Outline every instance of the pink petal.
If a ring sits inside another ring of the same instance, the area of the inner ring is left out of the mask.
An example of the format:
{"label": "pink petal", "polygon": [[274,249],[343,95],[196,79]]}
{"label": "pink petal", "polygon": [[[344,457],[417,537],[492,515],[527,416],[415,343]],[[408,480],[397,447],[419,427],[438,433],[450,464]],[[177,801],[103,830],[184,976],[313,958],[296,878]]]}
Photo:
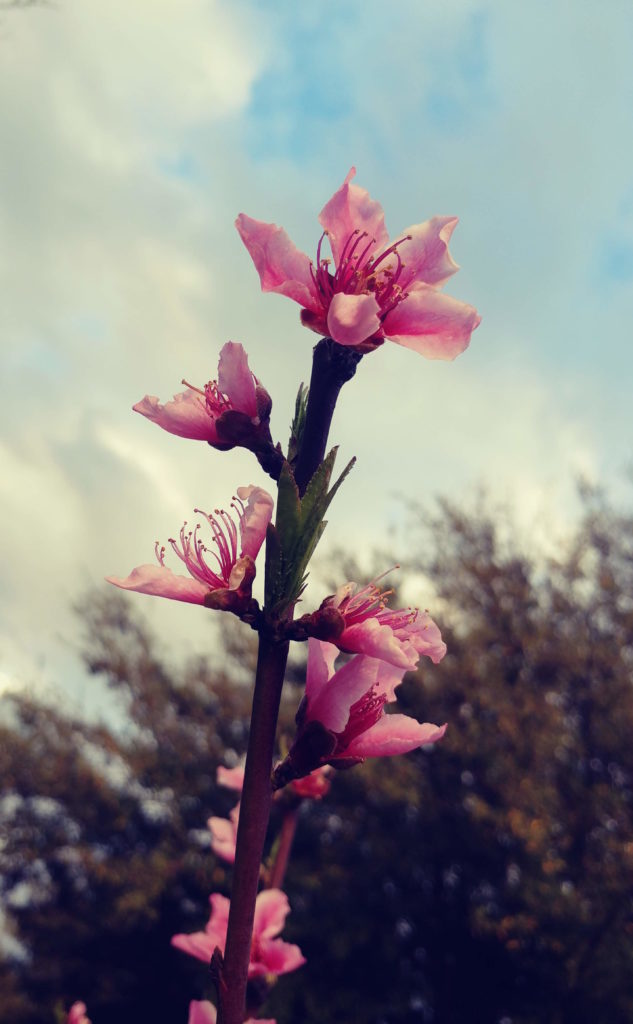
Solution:
{"label": "pink petal", "polygon": [[339,653],[339,649],[334,645],[309,637],[308,644],[308,657],[305,693],[310,700],[315,700],[333,673],[335,661]]}
{"label": "pink petal", "polygon": [[390,714],[384,716],[369,729],[352,740],[345,751],[345,756],[361,757],[382,756],[390,756],[405,753],[424,745],[436,742],[442,738],[446,729],[446,725],[439,727],[430,723],[419,723],[408,716],[401,714]]}
{"label": "pink petal", "polygon": [[231,769],[221,765],[217,769],[217,783],[228,788],[241,792],[243,787],[244,775],[244,766],[237,766]]}
{"label": "pink petal", "polygon": [[345,628],[337,641],[338,646],[345,651],[353,653],[360,653],[386,661],[393,665],[406,669],[411,669],[415,667],[419,659],[414,647],[410,642],[398,638],[390,626],[379,623],[376,619],[370,618]]}
{"label": "pink petal", "polygon": [[388,704],[396,699],[395,690],[401,683],[404,675],[407,670],[402,667],[398,667],[380,660],[377,675],[375,691],[376,695],[383,696]]}
{"label": "pink petal", "polygon": [[273,938],[281,932],[290,909],[287,896],[280,889],[268,889],[259,893],[256,900],[253,934],[256,939],[266,939]]}
{"label": "pink petal", "polygon": [[205,927],[205,933],[215,939],[215,945],[218,945],[223,951],[226,938],[230,905],[230,900],[226,897],[217,893],[213,893],[209,898],[211,909],[211,913],[210,918]]}
{"label": "pink petal", "polygon": [[333,295],[328,311],[327,320],[328,332],[332,339],[341,345],[352,346],[360,344],[375,334],[381,327],[379,316],[380,307],[373,294],[354,295],[340,292]]}
{"label": "pink petal", "polygon": [[430,658],[434,664],[438,664],[446,654],[447,648],[442,639],[439,628],[427,613],[418,610],[416,617],[403,631],[397,630],[396,634],[400,636],[406,634],[406,639],[412,644],[419,655],[424,655]]}
{"label": "pink petal", "polygon": [[203,604],[206,596],[210,591],[209,587],[190,577],[181,576],[174,573],[166,567],[152,564],[144,564],[133,569],[127,578],[106,577],[106,581],[122,589],[196,604]]}
{"label": "pink petal", "polygon": [[188,935],[186,934],[177,934],[172,937],[171,942],[172,946],[208,964],[212,956],[217,943],[204,932],[199,932]]}
{"label": "pink petal", "polygon": [[262,488],[251,485],[238,488],[237,493],[239,498],[246,503],[246,510],[240,522],[240,528],[242,543],[241,556],[248,556],[255,560],[265,538],[267,528],[271,520],[273,507],[273,499],[269,493]]}
{"label": "pink petal", "polygon": [[377,680],[380,663],[377,659],[360,656],[352,659],[334,674],[315,700],[309,700],[307,715],[307,719],[321,722],[325,727],[335,733],[342,733],[349,720],[351,706],[372,689]]}
{"label": "pink petal", "polygon": [[215,1007],[208,1001],[190,1001],[189,1010],[188,1024],[216,1024],[217,1018],[217,1012]]}
{"label": "pink petal", "polygon": [[384,215],[381,205],[372,199],[365,189],[350,183],[356,172],[352,167],[343,184],[326,204],[319,215],[319,222],[328,233],[331,248],[336,266],[338,266],[346,243],[354,231],[366,232],[369,237],[364,241],[361,250],[365,248],[370,239],[374,239],[375,243],[369,251],[371,253],[385,248],[389,241],[384,221]]}
{"label": "pink petal", "polygon": [[207,823],[212,835],[211,846],[215,854],[230,863],[234,863],[236,850],[237,828],[239,816],[239,804],[230,811],[230,818],[210,817]]}
{"label": "pink petal", "polygon": [[263,976],[268,974],[279,975],[295,970],[303,965],[306,961],[299,947],[279,939],[268,940],[264,939],[259,944],[257,960],[251,960],[249,967],[249,977]]}
{"label": "pink petal", "polygon": [[257,417],[256,387],[254,379],[248,365],[248,358],[245,350],[241,344],[228,341],[221,349],[218,370],[218,382],[219,390],[228,397],[232,408],[244,413],[253,419]]}
{"label": "pink petal", "polygon": [[405,291],[414,280],[438,287],[445,283],[459,268],[449,253],[448,244],[459,218],[436,216],[420,224],[412,226],[402,233],[403,236],[412,236],[397,247],[404,267],[397,282]]}
{"label": "pink petal", "polygon": [[290,783],[290,787],[297,796],[319,800],[329,791],[331,783],[328,776],[332,769],[328,764],[313,771],[308,775],[294,780]]}
{"label": "pink petal", "polygon": [[134,406],[133,410],[139,413],[169,432],[181,437],[216,442],[218,438],[214,420],[207,409],[204,397],[191,388],[184,392],[176,394],[173,399],[162,405],[156,396],[146,396]]}
{"label": "pink petal", "polygon": [[85,1003],[81,1001],[76,1001],[71,1007],[67,1016],[67,1020],[66,1024],[92,1024],[87,1016],[87,1008]]}
{"label": "pink petal", "polygon": [[311,264],[309,258],[297,248],[284,230],[276,225],[255,220],[241,213],[235,222],[238,231],[259,273],[262,290],[276,292],[291,298],[305,308],[318,312],[321,306],[311,274]]}
{"label": "pink petal", "polygon": [[467,348],[472,333],[479,324],[481,318],[473,307],[441,292],[430,286],[422,284],[416,286],[409,292],[408,297],[387,314],[383,324],[384,333],[391,341],[414,350],[430,359],[452,360]]}

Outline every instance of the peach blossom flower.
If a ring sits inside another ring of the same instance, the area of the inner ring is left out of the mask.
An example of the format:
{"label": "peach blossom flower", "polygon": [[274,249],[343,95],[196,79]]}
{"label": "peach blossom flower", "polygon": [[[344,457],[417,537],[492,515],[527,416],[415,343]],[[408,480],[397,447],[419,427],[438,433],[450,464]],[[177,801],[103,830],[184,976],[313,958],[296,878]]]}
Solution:
{"label": "peach blossom flower", "polygon": [[344,584],[322,603],[322,608],[334,608],[342,615],[344,622],[343,631],[335,638],[339,649],[352,653],[359,653],[382,659],[402,668],[414,669],[421,655],[428,656],[436,665],[444,656],[447,650],[439,629],[427,612],[415,608],[395,609],[388,608],[387,601],[390,591],[381,591],[377,584],[380,577],[363,587],[351,582]]}
{"label": "peach blossom flower", "polygon": [[235,863],[237,832],[240,805],[239,803],[230,811],[228,819],[214,816],[209,818],[207,824],[211,834],[211,846],[215,854],[229,863]]}
{"label": "peach blossom flower", "polygon": [[[188,1024],[216,1024],[217,1020],[217,1012],[215,1006],[207,1001],[192,1001],[190,1004]],[[249,1018],[244,1024],[276,1024],[275,1019],[259,1019]]]}
{"label": "peach blossom flower", "polygon": [[[386,338],[433,359],[453,359],[467,347],[472,333],[481,320],[474,308],[443,293],[440,289],[458,267],[449,254],[448,244],[458,218],[438,216],[407,229],[390,243],[381,205],[370,198],[367,191],[350,182],[356,173],[353,167],[342,185],[320,212],[319,221],[324,230],[317,248],[316,265],[295,246],[283,228],[240,214],[235,224],[259,274],[263,291],[273,291],[288,296],[300,305],[302,324],[342,345],[358,347],[364,351],[374,348]],[[327,236],[334,260],[322,256],[323,240]]]}
{"label": "peach blossom flower", "polygon": [[67,1024],[91,1024],[90,1020],[87,1016],[87,1009],[86,1004],[80,1001],[76,1001],[71,1007],[67,1016]]}
{"label": "peach blossom flower", "polygon": [[290,778],[303,776],[318,765],[328,763],[340,767],[360,762],[369,757],[401,754],[421,746],[434,743],[443,737],[446,727],[417,721],[403,714],[384,714],[384,705],[395,700],[395,689],[399,685],[406,670],[371,657],[358,655],[334,672],[334,664],[339,652],[336,646],[310,638],[305,695],[297,716],[298,729],[296,738],[285,761],[274,770],[277,784],[284,785]]}
{"label": "peach blossom flower", "polygon": [[176,395],[163,405],[156,396],[146,396],[132,408],[170,433],[186,438],[202,440],[222,448],[230,448],[235,443],[231,436],[236,424],[247,437],[256,433],[263,421],[267,426],[271,405],[270,396],[249,369],[247,355],[241,343],[227,342],[220,352],[217,381],[211,381],[201,389],[187,384],[187,390]]}
{"label": "peach blossom flower", "polygon": [[[168,541],[174,553],[184,564],[190,576],[177,575],[165,565],[165,547],[154,546],[158,565],[146,564],[136,567],[127,578],[107,577],[107,581],[123,589],[196,604],[208,603],[210,593],[216,593],[218,597],[231,592],[250,596],[250,589],[255,573],[255,560],[262,544],[272,515],[273,499],[264,489],[252,486],[239,488],[232,505],[239,524],[224,510],[218,510],[212,515],[196,509],[196,513],[201,514],[210,526],[215,550],[210,550],[199,537],[200,524],[190,531],[184,523],[179,535],[179,542],[172,538]],[[214,559],[216,564],[209,564],[209,559]]]}
{"label": "peach blossom flower", "polygon": [[[298,946],[287,943],[277,937],[283,928],[290,907],[286,895],[278,889],[267,889],[257,895],[248,976],[252,978],[284,974],[299,968],[306,961]],[[173,946],[209,964],[216,946],[224,953],[227,932],[230,901],[225,897],[216,893],[210,896],[211,915],[204,932],[174,935],[171,941]]]}

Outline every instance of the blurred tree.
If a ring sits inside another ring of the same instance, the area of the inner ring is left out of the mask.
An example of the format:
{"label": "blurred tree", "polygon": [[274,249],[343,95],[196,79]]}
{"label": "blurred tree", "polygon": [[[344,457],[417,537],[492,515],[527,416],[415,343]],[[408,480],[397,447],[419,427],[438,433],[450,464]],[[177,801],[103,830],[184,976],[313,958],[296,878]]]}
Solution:
{"label": "blurred tree", "polygon": [[[286,887],[293,909],[284,937],[301,944],[309,964],[277,985],[265,1009],[282,1024],[406,1024],[428,1020],[441,1024],[622,1024],[633,1019],[632,790],[633,516],[615,511],[598,492],[585,491],[583,519],[556,562],[523,551],[510,524],[483,507],[467,513],[444,501],[431,516],[416,510],[403,577],[419,572],[433,581],[449,653],[440,666],[426,664],[399,689],[403,709],[423,720],[451,723],[446,738],[434,751],[374,762],[338,775],[327,800],[303,806]],[[130,724],[116,732],[89,727],[25,697],[5,697],[0,727],[0,760],[4,790],[0,810],[5,839],[0,854],[8,929],[0,966],[0,1018],[26,1024],[54,1020],[55,1002],[86,998],[94,1024],[185,1021],[187,1000],[208,990],[205,968],[169,949],[170,934],[193,929],[204,921],[209,890],[228,891],[226,869],[209,853],[204,824],[210,813],[225,814],[233,800],[214,783],[217,762],[242,753],[250,688],[199,661],[176,673],[161,661],[147,629],[120,594],[85,601],[86,664],[128,698]],[[228,643],[234,659],[250,649],[251,634],[234,626]],[[287,734],[300,692],[291,686],[284,717]]]}

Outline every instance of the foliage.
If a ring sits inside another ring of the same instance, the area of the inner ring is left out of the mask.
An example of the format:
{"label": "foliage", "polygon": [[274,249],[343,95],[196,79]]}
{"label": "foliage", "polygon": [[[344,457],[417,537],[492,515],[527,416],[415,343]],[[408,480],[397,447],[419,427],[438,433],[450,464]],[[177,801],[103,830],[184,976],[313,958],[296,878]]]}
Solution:
{"label": "foliage", "polygon": [[[408,676],[399,693],[402,709],[424,721],[449,722],[447,737],[438,748],[338,773],[327,800],[303,807],[286,887],[293,909],[284,937],[300,943],[309,964],[277,985],[265,1009],[282,1024],[405,1024],[427,1020],[450,1024],[538,1024],[619,1024],[633,1019],[632,793],[633,515],[617,512],[598,493],[585,493],[583,520],[555,561],[524,552],[511,528],[484,509],[468,513],[443,501],[433,515],[418,514],[406,570],[427,574],[436,586],[449,653],[440,666]],[[5,794],[0,804],[6,841],[0,853],[4,892],[14,936],[31,956],[0,961],[0,1018],[27,1024],[53,1019],[56,1000],[87,999],[94,1024],[185,1021],[187,997],[210,992],[206,971],[168,947],[172,932],[192,930],[205,920],[208,891],[225,887],[225,870],[200,841],[208,814],[227,814],[232,796],[215,788],[215,768],[227,749],[242,753],[249,690],[201,661],[175,674],[161,662],[149,633],[117,594],[88,604],[86,665],[128,696],[132,726],[118,734],[86,726],[27,697],[5,698],[0,757]],[[286,735],[300,694],[291,686],[285,717]]]}

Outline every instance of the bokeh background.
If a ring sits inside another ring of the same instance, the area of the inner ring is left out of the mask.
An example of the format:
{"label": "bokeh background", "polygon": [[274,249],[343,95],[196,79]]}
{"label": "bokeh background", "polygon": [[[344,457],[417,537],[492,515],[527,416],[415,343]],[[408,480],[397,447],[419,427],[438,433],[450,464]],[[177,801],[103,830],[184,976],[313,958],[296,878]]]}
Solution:
{"label": "bokeh background", "polygon": [[[154,541],[172,534],[195,506],[224,504],[239,484],[266,482],[246,453],[221,454],[164,434],[129,409],[146,392],[168,398],[184,379],[202,383],[215,373],[219,348],[229,337],[246,345],[252,368],[274,396],[273,433],[285,442],[298,381],[308,380],[313,336],[299,326],[297,306],[277,296],[265,296],[232,224],[238,211],[285,226],[299,246],[312,254],[319,236],[316,215],[353,164],[358,181],[383,203],[391,232],[437,213],[460,216],[451,251],[462,267],[448,291],[478,306],[484,318],[469,350],[453,364],[431,363],[390,343],[364,359],[336,414],[332,436],[345,457],[359,456],[352,480],[338,497],[322,546],[321,592],[337,547],[368,566],[377,547],[405,563],[426,601],[442,582],[429,576],[403,495],[417,502],[442,493],[460,508],[482,483],[509,514],[511,535],[543,584],[547,557],[565,561],[584,528],[577,479],[606,485],[616,503],[627,500],[630,463],[633,294],[633,11],[628,0],[538,0],[528,5],[500,0],[404,0],[400,4],[152,0],[58,0],[51,4],[3,5],[0,14],[0,199],[1,493],[0,686],[10,708],[23,699],[56,704],[77,720],[109,721],[119,737],[129,695],[85,674],[74,605],[88,587],[150,559]],[[227,661],[202,611],[138,597],[168,667],[191,655],[206,655],[213,670]],[[454,1019],[424,989],[423,1003],[378,1020]],[[625,614],[625,586],[613,608]],[[502,1019],[495,1007],[481,1021]]]}

